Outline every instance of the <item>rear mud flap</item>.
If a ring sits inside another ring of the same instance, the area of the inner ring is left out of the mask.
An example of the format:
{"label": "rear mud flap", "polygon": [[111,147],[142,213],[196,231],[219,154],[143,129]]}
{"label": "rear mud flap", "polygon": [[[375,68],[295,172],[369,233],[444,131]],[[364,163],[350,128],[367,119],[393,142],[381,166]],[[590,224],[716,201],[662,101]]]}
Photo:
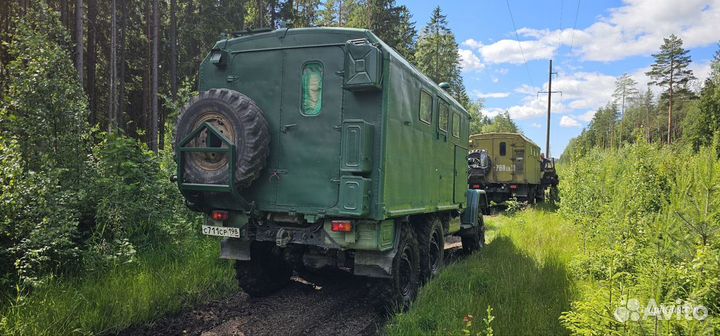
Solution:
{"label": "rear mud flap", "polygon": [[390,278],[392,273],[392,265],[394,257],[397,252],[396,248],[385,252],[369,251],[357,251],[355,255],[354,272],[355,275],[372,277],[377,278]]}
{"label": "rear mud flap", "polygon": [[247,261],[251,260],[250,247],[250,241],[242,239],[232,238],[226,238],[221,241],[221,251],[220,258],[225,259],[231,259],[236,260]]}
{"label": "rear mud flap", "polygon": [[390,278],[392,274],[392,270],[393,260],[396,254],[400,236],[399,231],[402,224],[400,225],[396,223],[393,245],[392,249],[383,252],[379,251],[361,251],[359,250],[355,252],[353,273],[354,275],[365,276],[376,278]]}

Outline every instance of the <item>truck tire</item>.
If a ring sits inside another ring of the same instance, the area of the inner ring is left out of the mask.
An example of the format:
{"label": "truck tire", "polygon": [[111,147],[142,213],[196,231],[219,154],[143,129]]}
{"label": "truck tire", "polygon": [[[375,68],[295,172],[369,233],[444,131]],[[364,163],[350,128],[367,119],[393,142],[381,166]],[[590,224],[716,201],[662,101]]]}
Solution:
{"label": "truck tire", "polygon": [[417,234],[419,246],[421,279],[424,282],[426,282],[439,273],[444,264],[444,236],[443,225],[439,218],[433,216],[418,226]]}
{"label": "truck tire", "polygon": [[[235,172],[229,172],[229,155],[220,153],[186,153],[183,173],[185,180],[193,183],[216,184],[228,184],[230,176],[234,177],[236,185],[241,188],[247,187],[258,177],[265,166],[269,152],[270,134],[268,125],[261,110],[252,99],[236,91],[227,89],[212,89],[202,92],[191,100],[182,110],[178,119],[174,143],[175,148],[179,147],[181,141],[195,130],[206,122],[212,125],[230,141],[236,146],[236,168]],[[197,147],[221,147],[222,143],[220,139],[214,136],[207,131],[203,131],[188,144]]]}
{"label": "truck tire", "polygon": [[273,252],[273,245],[265,243],[255,242],[251,248],[251,260],[247,261],[237,261],[235,264],[236,278],[242,290],[252,297],[262,297],[271,294],[287,285],[290,281],[292,274],[292,269],[282,257],[281,255]]}
{"label": "truck tire", "polygon": [[467,230],[461,235],[462,247],[463,253],[470,254],[478,250],[484,246],[485,242],[485,228],[483,219],[481,214],[478,220],[478,226],[474,227],[471,229]]}
{"label": "truck tire", "polygon": [[392,272],[390,278],[385,278],[371,279],[369,296],[378,312],[384,315],[407,310],[410,304],[415,298],[418,292],[420,285],[420,260],[418,244],[416,237],[412,229],[407,225],[402,225],[400,231],[400,235],[396,254],[393,259],[392,264]]}

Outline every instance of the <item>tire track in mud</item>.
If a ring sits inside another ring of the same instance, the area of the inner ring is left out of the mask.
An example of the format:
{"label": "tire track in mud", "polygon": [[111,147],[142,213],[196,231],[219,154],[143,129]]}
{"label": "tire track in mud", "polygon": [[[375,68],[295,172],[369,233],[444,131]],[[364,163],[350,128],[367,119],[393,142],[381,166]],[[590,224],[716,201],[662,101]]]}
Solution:
{"label": "tire track in mud", "polygon": [[[313,278],[314,284],[296,276],[287,287],[270,296],[261,298],[251,298],[241,291],[223,299],[211,301],[143,325],[124,330],[118,335],[194,335],[209,336],[232,335],[313,335],[328,336],[342,335],[363,336],[378,335],[386,321],[384,317],[376,313],[367,296],[366,280],[341,271],[332,271]],[[458,247],[456,243],[446,246],[446,264],[452,263],[459,258]]]}

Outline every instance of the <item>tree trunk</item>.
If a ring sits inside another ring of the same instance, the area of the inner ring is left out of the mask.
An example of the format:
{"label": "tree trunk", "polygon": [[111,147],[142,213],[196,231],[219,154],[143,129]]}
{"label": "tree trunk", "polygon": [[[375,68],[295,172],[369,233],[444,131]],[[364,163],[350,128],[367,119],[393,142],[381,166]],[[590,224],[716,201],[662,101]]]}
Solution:
{"label": "tree trunk", "polygon": [[159,35],[159,0],[153,0],[153,38],[152,43],[153,47],[152,54],[152,117],[151,149],[158,154],[158,77]]}
{"label": "tree trunk", "polygon": [[97,53],[96,49],[97,35],[97,0],[88,0],[88,26],[87,49],[87,84],[86,89],[89,99],[90,121],[91,126],[94,126],[97,122],[97,109],[96,80],[96,71]]}
{"label": "tree trunk", "polygon": [[170,71],[171,91],[173,99],[176,99],[177,92],[178,88],[177,77],[177,17],[176,19],[177,0],[171,0],[170,5]]}
{"label": "tree trunk", "polygon": [[152,40],[152,3],[146,0],[145,4],[146,16],[145,14],[146,26],[147,46],[145,56],[145,60],[142,64],[146,64],[145,69],[145,73],[143,77],[143,104],[142,123],[144,131],[145,142],[150,148],[151,144],[151,129],[152,125],[150,116],[151,114],[151,74]]}
{"label": "tree trunk", "polygon": [[84,40],[83,33],[83,0],[77,0],[75,8],[75,16],[76,50],[76,67],[78,75],[81,87],[84,83],[83,66],[83,44]]}
{"label": "tree trunk", "polygon": [[117,67],[117,7],[116,0],[112,0],[111,6],[111,34],[110,51],[109,74],[109,80],[108,111],[108,132],[112,133],[114,128],[116,127],[116,111],[117,93],[116,89]]}
{"label": "tree trunk", "polygon": [[121,8],[121,16],[119,33],[118,60],[119,69],[118,72],[117,103],[116,114],[118,127],[125,129],[123,120],[126,104],[125,76],[126,70],[125,53],[127,30],[127,24],[129,8],[128,1],[123,1]]}
{"label": "tree trunk", "polygon": [[674,65],[674,61],[671,57],[670,68],[669,93],[668,119],[668,129],[667,142],[669,146],[671,144],[672,136],[671,138],[672,130],[672,117],[673,95],[673,83]]}

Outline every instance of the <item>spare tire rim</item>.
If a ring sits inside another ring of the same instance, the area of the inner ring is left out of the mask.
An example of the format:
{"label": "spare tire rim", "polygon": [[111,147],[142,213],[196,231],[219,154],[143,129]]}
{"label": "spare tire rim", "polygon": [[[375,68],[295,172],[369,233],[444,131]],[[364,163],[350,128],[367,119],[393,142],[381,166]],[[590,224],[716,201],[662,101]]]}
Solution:
{"label": "spare tire rim", "polygon": [[[223,115],[214,111],[208,111],[202,113],[193,125],[192,130],[196,129],[206,123],[212,125],[217,131],[228,139],[231,143],[235,143],[235,133],[234,129]],[[221,169],[227,165],[229,159],[227,154],[218,152],[206,152],[204,153],[192,153],[190,161],[198,165],[201,169],[209,171]],[[222,140],[211,133],[208,129],[204,129],[191,142],[192,147],[226,148],[227,146]]]}

